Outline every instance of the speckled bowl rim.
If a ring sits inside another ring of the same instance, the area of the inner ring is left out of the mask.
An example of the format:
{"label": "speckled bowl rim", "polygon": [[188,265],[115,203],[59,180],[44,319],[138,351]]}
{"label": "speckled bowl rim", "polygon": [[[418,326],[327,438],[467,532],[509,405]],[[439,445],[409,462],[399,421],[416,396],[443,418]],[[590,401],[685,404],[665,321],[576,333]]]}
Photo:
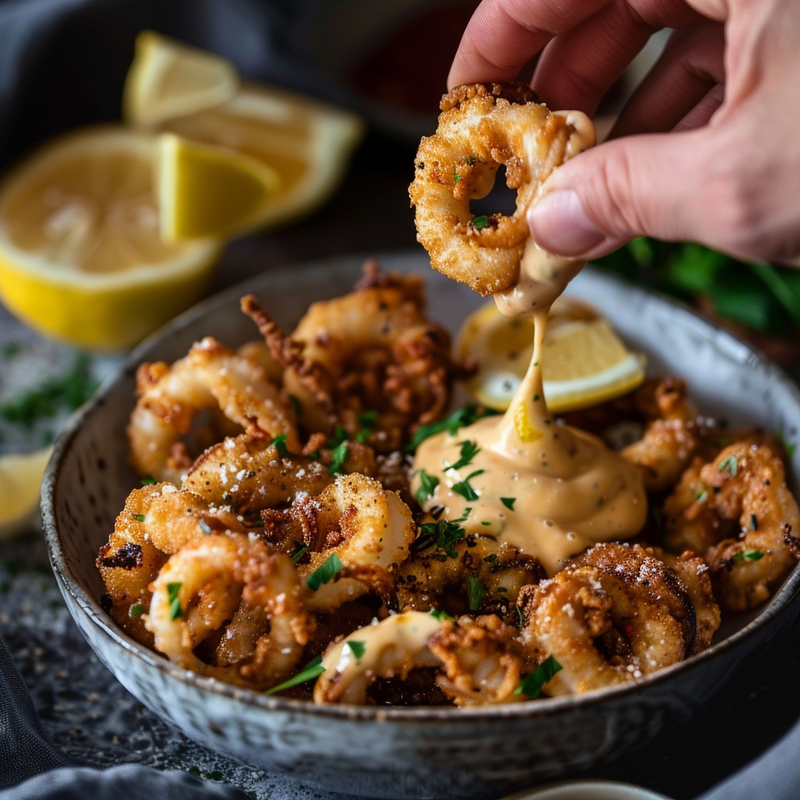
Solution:
{"label": "speckled bowl rim", "polygon": [[[275,710],[335,719],[407,722],[417,723],[423,720],[465,724],[485,720],[550,717],[565,712],[602,705],[623,695],[637,695],[658,684],[703,667],[707,661],[739,645],[786,611],[800,591],[800,563],[763,610],[743,627],[703,652],[632,683],[575,696],[544,698],[534,702],[473,708],[416,708],[377,706],[317,705],[310,701],[268,696],[183,669],[140,644],[121,631],[95,600],[77,582],[66,565],[59,537],[54,501],[56,480],[62,463],[71,450],[84,422],[104,400],[107,393],[124,372],[138,365],[149,348],[215,308],[237,302],[242,295],[262,289],[281,274],[345,268],[355,261],[370,258],[387,261],[421,256],[418,250],[402,250],[340,256],[287,265],[255,277],[220,292],[194,306],[154,333],[133,350],[116,372],[105,381],[93,398],[72,416],[57,440],[42,483],[41,502],[43,527],[52,567],[61,583],[90,621],[104,632],[113,642],[149,666],[177,680],[217,695],[248,703],[265,711]],[[631,296],[653,299],[670,307],[675,315],[701,323],[709,332],[736,342],[748,352],[748,364],[763,368],[773,383],[783,384],[793,398],[800,419],[800,390],[780,368],[748,344],[673,299],[630,284],[612,275],[592,271]]]}

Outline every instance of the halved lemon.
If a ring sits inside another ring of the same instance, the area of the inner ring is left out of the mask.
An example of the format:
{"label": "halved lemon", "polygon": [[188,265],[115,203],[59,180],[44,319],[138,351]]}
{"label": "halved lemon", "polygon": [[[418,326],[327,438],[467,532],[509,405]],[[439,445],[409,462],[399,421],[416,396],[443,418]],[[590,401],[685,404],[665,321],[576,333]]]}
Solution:
{"label": "halved lemon", "polygon": [[277,172],[262,162],[236,151],[217,146],[196,143],[172,134],[163,134],[160,138],[159,171],[160,222],[162,238],[169,243],[211,236],[222,237],[247,227],[260,217],[279,189],[281,180]]}
{"label": "halved lemon", "polygon": [[280,187],[256,217],[240,228],[237,233],[279,224],[311,212],[329,198],[341,180],[352,152],[363,136],[364,126],[359,118],[347,112],[282,90],[246,84],[234,98],[214,108],[167,121],[161,128],[190,140],[228,148],[264,164],[275,171],[280,179]]}
{"label": "halved lemon", "polygon": [[138,35],[135,42],[135,57],[126,77],[123,93],[123,116],[126,121],[140,127],[154,127],[169,119],[212,107],[232,98],[238,92],[240,81],[236,69],[229,61],[215,54],[185,45],[147,29]]}
{"label": "halved lemon", "polygon": [[[598,404],[627,393],[642,383],[645,377],[643,356],[629,350],[606,320],[587,306],[571,298],[561,298],[553,307],[547,328],[542,364],[545,395],[550,412],[561,413]],[[461,358],[472,357],[478,363],[478,369],[466,387],[482,403],[499,411],[507,408],[531,361],[534,331],[533,320],[529,316],[507,317],[498,311],[493,301],[482,306],[464,322],[456,344]]]}
{"label": "halved lemon", "polygon": [[11,454],[0,457],[0,538],[8,537],[21,532],[31,526],[38,512],[41,481],[53,448],[46,448],[29,454]]}
{"label": "halved lemon", "polygon": [[117,126],[103,126],[76,131],[45,146],[14,170],[0,187],[0,297],[7,308],[34,328],[50,336],[93,349],[110,351],[128,348],[201,297],[208,276],[221,250],[221,243],[209,239],[180,244],[165,244],[159,235],[159,207],[155,183],[158,137]]}

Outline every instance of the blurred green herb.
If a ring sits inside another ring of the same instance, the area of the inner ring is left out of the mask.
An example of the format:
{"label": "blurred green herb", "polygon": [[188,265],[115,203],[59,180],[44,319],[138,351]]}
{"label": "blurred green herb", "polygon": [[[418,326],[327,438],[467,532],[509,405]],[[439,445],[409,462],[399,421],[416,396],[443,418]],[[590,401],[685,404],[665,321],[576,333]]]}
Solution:
{"label": "blurred green herb", "polygon": [[47,380],[38,387],[23,394],[19,397],[0,405],[0,416],[10,423],[18,423],[29,430],[38,419],[54,416],[62,406],[73,412],[91,396],[98,386],[91,374],[89,357],[82,353],[76,356],[69,370],[62,378]]}
{"label": "blurred green herb", "polygon": [[765,335],[789,336],[800,326],[800,274],[795,270],[773,266],[764,262],[746,263],[696,244],[669,243],[647,238],[639,238],[595,262],[602,268],[634,282],[641,283],[685,301],[707,299],[716,314]]}

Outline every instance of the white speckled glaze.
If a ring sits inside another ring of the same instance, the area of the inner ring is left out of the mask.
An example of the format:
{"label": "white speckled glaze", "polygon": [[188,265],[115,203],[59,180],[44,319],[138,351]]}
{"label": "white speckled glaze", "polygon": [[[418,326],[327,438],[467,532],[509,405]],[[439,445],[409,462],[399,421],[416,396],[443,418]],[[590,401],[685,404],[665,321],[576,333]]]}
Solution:
{"label": "white speckled glaze", "polygon": [[[308,703],[254,694],[180,669],[123,634],[98,604],[103,585],[93,563],[98,549],[106,541],[126,496],[139,482],[129,468],[124,429],[134,402],[134,373],[139,361],[178,359],[196,339],[210,333],[231,346],[256,337],[254,325],[237,310],[240,295],[253,291],[282,325],[291,328],[312,300],[336,296],[351,288],[364,259],[352,257],[299,266],[267,274],[215,297],[192,309],[139,347],[118,376],[105,384],[96,398],[74,417],[58,441],[43,484],[42,509],[51,560],[68,607],[88,642],[118,679],[148,707],[196,741],[259,767],[283,771],[305,784],[374,797],[429,798],[492,796],[563,776],[607,760],[655,735],[667,721],[687,721],[722,685],[741,659],[790,623],[796,613],[800,571],[795,570],[769,604],[725,631],[725,638],[699,656],[630,685],[587,695],[477,710],[368,707],[318,707]],[[648,354],[651,372],[684,376],[701,408],[707,412],[785,432],[796,442],[800,423],[800,393],[774,364],[679,305],[589,270],[575,281],[571,291],[600,307],[627,340]],[[389,254],[380,259],[385,269],[425,272],[432,317],[455,329],[482,299],[430,270],[423,254]],[[800,473],[800,447],[794,455],[794,474]]]}

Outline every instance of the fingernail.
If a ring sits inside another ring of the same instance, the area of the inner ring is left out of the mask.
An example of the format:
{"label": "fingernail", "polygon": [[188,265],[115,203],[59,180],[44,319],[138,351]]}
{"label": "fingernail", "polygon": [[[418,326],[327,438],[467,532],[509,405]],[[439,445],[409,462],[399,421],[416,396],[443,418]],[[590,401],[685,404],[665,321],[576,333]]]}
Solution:
{"label": "fingernail", "polygon": [[534,240],[543,248],[557,255],[576,256],[583,254],[600,243],[605,237],[604,232],[598,229],[585,213],[575,190],[557,190],[547,194],[530,209],[527,219]]}

